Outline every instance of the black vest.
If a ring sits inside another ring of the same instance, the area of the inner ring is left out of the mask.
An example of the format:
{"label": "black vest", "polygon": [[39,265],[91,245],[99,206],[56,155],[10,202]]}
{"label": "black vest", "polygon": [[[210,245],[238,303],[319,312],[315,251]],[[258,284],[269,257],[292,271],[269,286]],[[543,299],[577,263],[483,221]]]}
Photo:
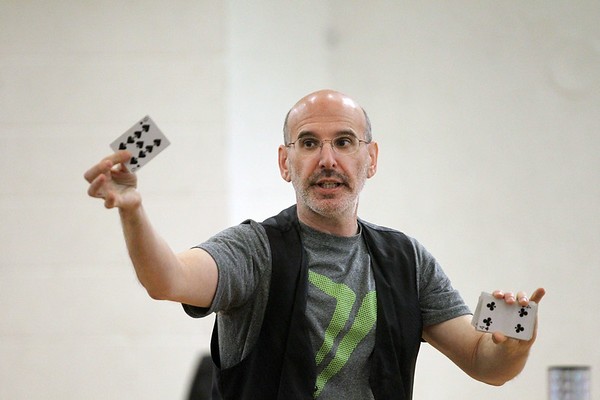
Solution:
{"label": "black vest", "polygon": [[[268,236],[272,257],[272,273],[268,300],[259,337],[250,354],[238,364],[230,368],[220,370],[217,325],[215,321],[211,346],[212,356],[216,366],[213,398],[261,400],[276,399],[283,400],[312,399],[316,380],[315,355],[310,343],[305,313],[308,279],[308,269],[300,237],[296,205],[262,222]],[[359,221],[371,258],[377,293],[377,318],[375,347],[371,355],[370,386],[376,400],[411,400],[416,359],[419,350],[422,331],[422,319],[418,299],[414,250],[411,242],[405,235],[397,231],[372,226]]]}

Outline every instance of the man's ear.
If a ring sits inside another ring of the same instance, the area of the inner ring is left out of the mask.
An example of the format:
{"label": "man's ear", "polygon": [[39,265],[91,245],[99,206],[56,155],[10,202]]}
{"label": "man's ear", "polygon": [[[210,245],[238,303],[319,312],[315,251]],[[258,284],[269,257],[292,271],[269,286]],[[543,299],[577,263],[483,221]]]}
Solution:
{"label": "man's ear", "polygon": [[285,181],[290,182],[291,178],[290,172],[288,166],[288,149],[284,145],[280,145],[278,149],[278,162],[281,176]]}
{"label": "man's ear", "polygon": [[368,146],[369,155],[370,159],[370,162],[368,170],[367,177],[370,178],[376,174],[377,168],[378,150],[378,146],[377,142],[371,142]]}

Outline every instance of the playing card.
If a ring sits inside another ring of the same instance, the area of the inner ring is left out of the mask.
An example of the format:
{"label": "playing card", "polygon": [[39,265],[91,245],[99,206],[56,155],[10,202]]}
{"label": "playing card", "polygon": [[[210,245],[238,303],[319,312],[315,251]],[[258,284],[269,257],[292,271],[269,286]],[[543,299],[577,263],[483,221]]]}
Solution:
{"label": "playing card", "polygon": [[492,333],[498,331],[510,337],[522,340],[528,340],[532,338],[537,312],[537,303],[530,301],[527,306],[522,306],[516,303],[510,305],[501,299],[497,299],[492,295],[488,293],[482,292],[479,298],[478,304],[472,320],[472,323],[478,331],[487,332]]}
{"label": "playing card", "polygon": [[115,152],[121,150],[127,150],[132,153],[132,158],[125,164],[129,171],[135,172],[155,157],[167,147],[170,143],[166,137],[160,130],[149,116],[145,116],[109,145]]}

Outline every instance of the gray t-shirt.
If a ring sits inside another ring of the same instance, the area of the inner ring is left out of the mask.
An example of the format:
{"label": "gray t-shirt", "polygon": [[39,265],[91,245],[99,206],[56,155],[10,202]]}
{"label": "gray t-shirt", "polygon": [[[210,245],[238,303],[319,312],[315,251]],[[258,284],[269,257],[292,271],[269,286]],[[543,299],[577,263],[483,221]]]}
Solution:
{"label": "gray t-shirt", "polygon": [[[348,400],[373,398],[368,381],[369,357],[375,344],[376,300],[376,289],[367,249],[360,233],[351,237],[341,237],[323,233],[301,224],[301,238],[308,258],[309,276],[307,307],[306,313],[310,327],[310,337],[314,350],[317,373],[317,399],[343,399]],[[222,368],[234,366],[249,353],[259,334],[268,297],[271,272],[271,256],[267,235],[261,224],[251,221],[227,229],[198,246],[208,252],[216,261],[220,273],[215,297],[209,309],[184,305],[186,312],[193,317],[201,317],[218,312],[219,344]],[[433,325],[471,312],[470,311],[437,262],[416,240],[410,238],[415,252],[419,298],[424,326]]]}

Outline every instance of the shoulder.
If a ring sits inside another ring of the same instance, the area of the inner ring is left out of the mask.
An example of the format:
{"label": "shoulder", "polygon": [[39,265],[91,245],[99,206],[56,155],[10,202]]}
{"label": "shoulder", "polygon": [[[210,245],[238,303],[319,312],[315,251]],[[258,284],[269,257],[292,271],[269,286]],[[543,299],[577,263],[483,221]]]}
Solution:
{"label": "shoulder", "polygon": [[230,241],[253,242],[254,240],[263,241],[265,237],[265,229],[261,224],[253,220],[246,220],[240,224],[229,227],[218,233],[208,240],[209,242]]}
{"label": "shoulder", "polygon": [[396,229],[379,225],[360,219],[358,220],[362,230],[366,232],[371,235],[375,234],[381,236],[386,239],[391,240],[395,242],[400,241],[405,245],[409,246],[414,247],[418,242],[404,233]]}
{"label": "shoulder", "polygon": [[378,231],[385,232],[390,232],[403,233],[399,231],[399,230],[379,225],[359,218],[358,220],[361,226]]}
{"label": "shoulder", "polygon": [[384,241],[383,243],[387,244],[391,247],[396,247],[401,246],[414,260],[417,270],[433,268],[436,264],[436,260],[432,255],[424,246],[424,245],[415,238],[404,233],[396,229],[378,225],[367,221],[359,220],[359,221],[366,232],[374,232],[381,237]]}
{"label": "shoulder", "polygon": [[[230,265],[234,270],[238,270],[240,263],[244,264],[248,263],[258,265],[268,264],[270,257],[270,252],[268,238],[262,225],[252,220],[248,220],[238,225],[232,226],[220,232],[201,244],[197,246],[207,251],[215,260],[220,270],[227,265]],[[253,260],[259,263],[252,263]]]}
{"label": "shoulder", "polygon": [[294,205],[282,211],[278,214],[267,219],[260,224],[267,230],[271,230],[273,229],[281,231],[287,231],[298,227],[297,207]]}

